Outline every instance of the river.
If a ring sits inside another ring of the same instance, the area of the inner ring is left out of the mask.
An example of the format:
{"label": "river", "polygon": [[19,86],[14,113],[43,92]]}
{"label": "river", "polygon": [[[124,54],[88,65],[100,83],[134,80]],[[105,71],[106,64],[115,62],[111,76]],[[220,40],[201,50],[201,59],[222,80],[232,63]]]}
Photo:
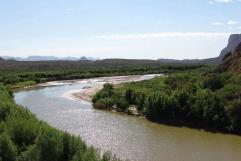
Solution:
{"label": "river", "polygon": [[145,119],[118,113],[93,109],[91,104],[84,101],[80,101],[66,96],[66,93],[72,91],[81,90],[87,86],[96,86],[98,83],[98,79],[90,79],[88,80],[83,80],[49,83],[52,85],[45,87],[32,89],[21,91],[15,93],[15,100],[17,103],[26,107],[38,117],[38,118],[47,122],[56,128],[67,131],[73,134],[78,135],[90,145],[100,149],[102,151],[110,151],[122,159],[129,159],[135,161],[241,161],[241,137],[233,135],[216,133],[212,133],[201,130],[192,129],[184,127],[175,127],[163,125],[151,122]]}

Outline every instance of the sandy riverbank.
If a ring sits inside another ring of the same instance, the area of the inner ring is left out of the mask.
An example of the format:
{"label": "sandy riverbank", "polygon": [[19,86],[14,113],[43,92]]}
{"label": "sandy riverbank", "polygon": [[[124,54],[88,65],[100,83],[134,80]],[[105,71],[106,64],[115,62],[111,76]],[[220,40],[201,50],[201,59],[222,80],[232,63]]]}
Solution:
{"label": "sandy riverbank", "polygon": [[107,83],[111,83],[114,85],[118,85],[122,83],[130,82],[134,82],[151,79],[157,76],[162,76],[162,74],[154,74],[152,75],[137,75],[123,76],[105,77],[91,79],[81,80],[87,82],[85,88],[80,90],[70,91],[64,94],[64,96],[68,97],[68,98],[86,102],[91,102],[92,97],[100,90],[102,89],[104,84]]}

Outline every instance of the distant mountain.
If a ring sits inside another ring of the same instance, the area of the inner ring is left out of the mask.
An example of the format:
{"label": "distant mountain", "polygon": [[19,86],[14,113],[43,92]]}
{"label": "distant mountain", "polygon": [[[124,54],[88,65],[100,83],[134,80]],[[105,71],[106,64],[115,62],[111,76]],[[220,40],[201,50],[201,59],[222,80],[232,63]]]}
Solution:
{"label": "distant mountain", "polygon": [[61,58],[53,56],[30,56],[26,58],[17,57],[1,56],[3,59],[8,60],[23,61],[58,61],[63,60],[72,61],[87,60],[93,61],[98,60],[97,58],[87,57],[84,56],[79,58],[75,57],[67,57]]}
{"label": "distant mountain", "polygon": [[5,60],[15,60],[15,58],[14,57],[4,56],[0,56],[0,58],[4,59]]}
{"label": "distant mountain", "polygon": [[99,58],[87,57],[84,56],[80,57],[80,60],[87,60],[94,61],[99,60]]}
{"label": "distant mountain", "polygon": [[[203,59],[186,59],[182,60],[170,59],[158,59],[159,64],[160,63],[167,64],[220,64],[227,54],[231,52],[232,55],[234,51],[241,42],[241,34],[231,34],[227,46],[223,49],[218,57]],[[66,57],[62,58],[51,56],[30,56],[26,58],[16,57],[2,56],[2,58],[6,60],[25,61],[55,61],[64,60],[73,61],[86,60],[95,61],[100,59],[96,58],[95,58],[83,56],[79,58],[73,57]],[[115,59],[119,61],[122,59]]]}

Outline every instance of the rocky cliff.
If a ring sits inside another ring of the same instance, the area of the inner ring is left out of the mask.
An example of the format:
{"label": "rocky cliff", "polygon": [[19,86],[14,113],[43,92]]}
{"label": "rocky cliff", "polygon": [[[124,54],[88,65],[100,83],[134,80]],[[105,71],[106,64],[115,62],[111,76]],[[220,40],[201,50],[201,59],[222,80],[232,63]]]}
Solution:
{"label": "rocky cliff", "polygon": [[227,71],[233,74],[241,74],[241,42],[233,51],[233,52],[231,51],[224,56],[223,61],[219,66],[219,69],[223,71]]}
{"label": "rocky cliff", "polygon": [[227,47],[224,48],[221,52],[219,57],[221,60],[229,53],[233,54],[235,50],[241,42],[241,34],[234,34],[230,35]]}

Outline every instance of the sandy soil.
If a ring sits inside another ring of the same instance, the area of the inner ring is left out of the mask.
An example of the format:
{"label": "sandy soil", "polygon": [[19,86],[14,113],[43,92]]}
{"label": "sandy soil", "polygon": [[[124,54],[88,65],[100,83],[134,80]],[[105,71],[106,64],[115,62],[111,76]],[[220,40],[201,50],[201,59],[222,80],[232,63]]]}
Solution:
{"label": "sandy soil", "polygon": [[[104,84],[107,83],[111,83],[114,85],[118,85],[122,83],[129,82],[133,82],[145,80],[151,79],[157,76],[163,76],[160,74],[156,75],[142,75],[124,76],[106,77],[97,78],[93,79],[90,79],[87,81],[91,83],[91,85],[84,89],[77,91],[71,91],[67,93],[65,94],[67,94],[69,98],[77,100],[91,102],[92,97],[100,90],[102,89]],[[92,81],[96,82],[92,84],[92,82]]]}

